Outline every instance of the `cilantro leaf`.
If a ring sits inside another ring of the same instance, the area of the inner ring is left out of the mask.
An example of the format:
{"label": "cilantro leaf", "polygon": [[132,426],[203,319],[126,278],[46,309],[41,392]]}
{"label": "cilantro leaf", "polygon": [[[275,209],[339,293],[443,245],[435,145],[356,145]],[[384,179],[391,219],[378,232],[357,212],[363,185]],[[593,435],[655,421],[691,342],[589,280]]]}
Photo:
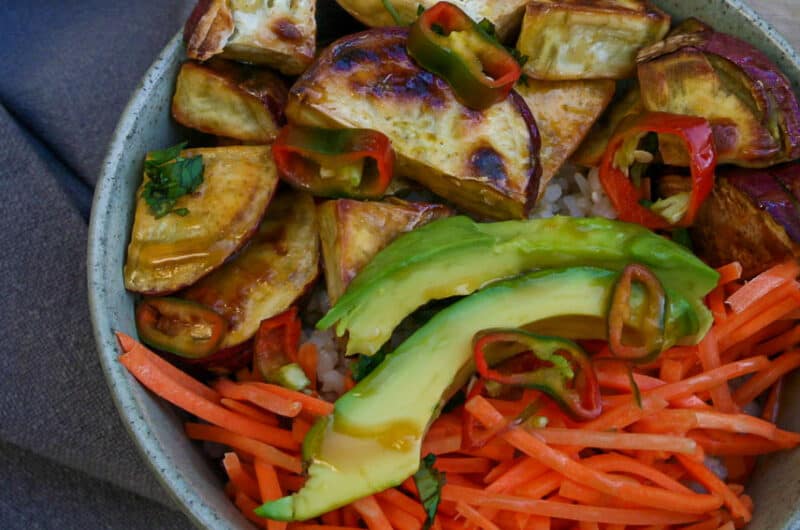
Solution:
{"label": "cilantro leaf", "polygon": [[173,208],[179,198],[195,191],[203,183],[203,161],[200,155],[186,159],[180,156],[181,150],[186,146],[186,142],[177,145],[161,150],[153,151],[148,153],[144,164],[146,181],[143,189],[142,196],[149,207],[151,214],[159,218],[171,213],[182,216],[189,214],[188,208]]}
{"label": "cilantro leaf", "polygon": [[427,515],[423,530],[428,530],[431,526],[437,513],[441,498],[441,494],[442,488],[446,482],[446,477],[444,473],[436,469],[434,465],[437,457],[433,454],[429,454],[421,461],[419,470],[413,476],[420,498]]}
{"label": "cilantro leaf", "polygon": [[354,382],[359,382],[371,373],[385,358],[387,354],[385,349],[381,349],[375,354],[371,356],[364,355],[360,355],[358,359],[350,365],[352,375]]}
{"label": "cilantro leaf", "polygon": [[529,57],[520,53],[517,49],[513,47],[505,46],[498,38],[495,25],[489,19],[484,18],[479,22],[477,24],[478,28],[487,38],[505,49],[521,67],[528,61]]}

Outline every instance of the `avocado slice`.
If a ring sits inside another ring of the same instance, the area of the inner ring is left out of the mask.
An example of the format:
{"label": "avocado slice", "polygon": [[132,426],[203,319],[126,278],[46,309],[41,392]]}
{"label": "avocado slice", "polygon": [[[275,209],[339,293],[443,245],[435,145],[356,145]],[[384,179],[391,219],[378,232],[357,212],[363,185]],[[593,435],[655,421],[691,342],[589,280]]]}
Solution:
{"label": "avocado slice", "polygon": [[495,223],[478,223],[461,216],[435,221],[400,237],[376,256],[355,278],[339,301],[317,325],[321,330],[334,325],[338,336],[348,335],[347,354],[375,354],[390,337],[396,326],[405,318],[428,301],[469,294],[493,282],[536,269],[577,266],[596,266],[618,271],[630,263],[639,263],[651,269],[665,286],[681,294],[693,304],[698,321],[697,329],[686,335],[682,342],[695,343],[706,333],[712,322],[710,313],[702,303],[702,298],[717,285],[718,274],[686,249],[638,225],[597,218],[577,219],[568,217]]}
{"label": "avocado slice", "polygon": [[[372,373],[336,402],[333,414],[318,421],[306,437],[303,450],[308,469],[308,479],[303,489],[291,496],[266,503],[256,511],[261,516],[279,520],[306,520],[363,497],[396,485],[417,471],[420,459],[421,443],[427,429],[449,396],[464,384],[472,372],[472,339],[476,333],[487,328],[527,326],[538,321],[553,324],[558,316],[569,320],[572,330],[578,321],[584,324],[578,335],[596,338],[604,336],[604,323],[618,272],[587,267],[544,270],[498,283],[460,301],[441,311],[396,350]],[[668,290],[667,337],[673,343],[683,332],[697,327],[693,307],[679,294]],[[645,296],[638,291],[632,298],[633,315]]]}

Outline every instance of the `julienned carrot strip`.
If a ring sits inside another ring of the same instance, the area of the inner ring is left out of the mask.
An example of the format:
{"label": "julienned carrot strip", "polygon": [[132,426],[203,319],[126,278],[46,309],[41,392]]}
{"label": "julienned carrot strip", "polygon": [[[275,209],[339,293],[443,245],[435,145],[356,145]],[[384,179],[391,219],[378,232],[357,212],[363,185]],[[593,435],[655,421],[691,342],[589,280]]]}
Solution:
{"label": "julienned carrot strip", "polygon": [[627,402],[619,406],[613,407],[594,420],[585,423],[581,425],[582,429],[593,431],[605,431],[617,429],[622,429],[641,420],[645,417],[667,407],[670,404],[665,400],[658,397],[647,396],[642,398],[641,407],[633,401],[633,397],[627,397]]}
{"label": "julienned carrot strip", "polygon": [[282,491],[287,492],[285,491],[295,492],[300,490],[304,486],[306,479],[302,476],[292,474],[284,472],[278,472],[278,480]]}
{"label": "julienned carrot strip", "polygon": [[339,525],[317,524],[295,523],[290,523],[287,530],[364,530],[359,527],[355,526],[343,526]]}
{"label": "julienned carrot strip", "polygon": [[499,462],[509,460],[514,457],[514,448],[507,444],[505,441],[498,437],[494,437],[487,443],[483,446],[476,449],[465,450],[464,453],[471,456],[487,458],[491,460]]}
{"label": "julienned carrot strip", "polygon": [[391,525],[382,510],[376,499],[372,496],[368,496],[352,503],[353,508],[359,513],[370,530],[393,530]]}
{"label": "julienned carrot strip", "polygon": [[454,453],[460,451],[462,444],[462,436],[460,432],[455,432],[437,437],[428,436],[423,440],[421,453],[426,455],[431,453],[438,456],[439,455]]}
{"label": "julienned carrot strip", "polygon": [[379,502],[380,506],[391,525],[394,530],[419,530],[421,526],[421,522],[400,508],[390,503],[384,502]]}
{"label": "julienned carrot strip", "polygon": [[792,327],[787,331],[756,346],[751,353],[754,355],[760,355],[771,356],[789,349],[800,343],[800,324]]}
{"label": "julienned carrot strip", "polygon": [[[720,358],[717,340],[714,329],[711,329],[698,345],[698,354],[703,370],[707,372],[713,369],[719,368],[722,364]],[[711,397],[714,404],[718,409],[724,412],[738,412],[738,408],[733,401],[727,381],[710,389]]]}
{"label": "julienned carrot strip", "polygon": [[684,375],[684,363],[678,359],[670,359],[668,358],[663,360],[660,369],[659,377],[666,383],[679,381],[683,379]]}
{"label": "julienned carrot strip", "polygon": [[637,475],[650,481],[657,485],[669,490],[679,492],[690,493],[691,490],[673,478],[659,470],[651,466],[646,465],[636,459],[623,455],[615,453],[606,453],[587,458],[582,461],[585,466],[604,472],[621,472]]}
{"label": "julienned carrot strip", "polygon": [[456,510],[470,523],[484,530],[500,530],[498,526],[493,523],[473,508],[461,501],[457,501],[456,506]]}
{"label": "julienned carrot strip", "polygon": [[259,389],[275,394],[286,399],[301,403],[303,410],[317,416],[324,416],[332,413],[334,409],[333,404],[318,398],[317,398],[276,385],[265,383],[245,383]]}
{"label": "julienned carrot strip", "polygon": [[719,512],[712,513],[710,518],[704,521],[682,528],[681,530],[717,530],[722,523],[722,517]]}
{"label": "julienned carrot strip", "polygon": [[736,527],[733,521],[728,521],[728,522],[719,527],[717,530],[735,530]]}
{"label": "julienned carrot strip", "polygon": [[291,432],[293,437],[298,443],[302,443],[307,433],[310,429],[312,424],[299,417],[293,419]]}
{"label": "julienned carrot strip", "polygon": [[550,500],[537,500],[507,495],[486,492],[480,489],[445,484],[442,491],[442,500],[456,502],[461,501],[472,506],[491,507],[500,510],[505,510],[574,521],[593,521],[601,523],[636,525],[659,524],[684,524],[698,521],[699,515],[644,508],[638,509],[626,509],[578,505]]}
{"label": "julienned carrot strip", "polygon": [[401,492],[398,489],[392,488],[376,494],[376,495],[381,501],[390,503],[404,510],[421,522],[425,520],[427,516],[423,506],[413,499],[412,499]]}
{"label": "julienned carrot strip", "polygon": [[248,384],[236,383],[228,379],[222,378],[214,382],[214,388],[223,396],[232,399],[247,401],[256,405],[264,409],[284,417],[295,417],[302,411],[302,405],[297,401],[292,401],[276,395],[272,393],[261,392]]}
{"label": "julienned carrot strip", "polygon": [[265,424],[273,426],[277,426],[279,423],[276,417],[257,408],[233,399],[227,398],[221,398],[220,403],[227,408],[233,411]]}
{"label": "julienned carrot strip", "polygon": [[335,510],[321,515],[320,518],[323,524],[337,526],[341,526],[342,518],[341,510]]}
{"label": "julienned carrot strip", "polygon": [[149,361],[168,377],[180,385],[212,402],[219,402],[220,398],[219,394],[214,390],[184,372],[150,350],[145,346],[128,335],[121,332],[116,332],[116,336],[122,350],[125,354],[135,349],[142,355],[147,357]]}
{"label": "julienned carrot strip", "polygon": [[567,499],[586,505],[604,506],[620,508],[629,508],[636,507],[625,503],[622,500],[600,492],[594,489],[579,485],[572,481],[568,480],[564,480],[560,486],[558,492],[559,495]]}
{"label": "julienned carrot strip", "polygon": [[768,298],[773,291],[782,285],[795,279],[800,273],[800,265],[793,259],[777,265],[763,272],[753,279],[745,284],[742,288],[728,298],[726,302],[732,309],[736,313],[741,313],[749,307],[756,301],[761,299]]}
{"label": "julienned carrot strip", "polygon": [[523,460],[527,460],[525,456],[501,462],[497,464],[484,476],[483,481],[486,484],[491,484],[504,475]]}
{"label": "julienned carrot strip", "polygon": [[525,458],[515,465],[486,488],[488,492],[502,493],[512,491],[517,487],[521,485],[536,479],[548,471],[548,468],[536,460],[525,457]]}
{"label": "julienned carrot strip", "polygon": [[723,286],[719,286],[711,291],[706,297],[706,302],[713,316],[715,323],[720,324],[725,322],[728,316],[724,301],[725,292]]}
{"label": "julienned carrot strip", "polygon": [[736,494],[733,493],[727,485],[723,482],[703,464],[682,455],[675,455],[678,460],[696,480],[711,492],[721,496],[734,518],[749,522],[752,515],[741,502]]}
{"label": "julienned carrot strip", "polygon": [[302,465],[299,457],[291,456],[269,445],[216,426],[196,423],[185,423],[185,430],[190,439],[209,441],[222,444],[252,455],[278,467],[298,474],[302,472]]}
{"label": "julienned carrot strip", "polygon": [[774,360],[768,368],[754,375],[734,392],[734,399],[739,406],[743,406],[752,401],[764,392],[786,374],[800,366],[800,351],[793,351],[784,354]]}
{"label": "julienned carrot strip", "polygon": [[236,454],[230,451],[224,455],[223,461],[223,465],[230,480],[237,488],[251,498],[256,499],[260,497],[257,481],[242,468],[241,462]]}
{"label": "julienned carrot strip", "polygon": [[687,436],[695,440],[703,449],[706,454],[714,456],[755,456],[775,452],[786,448],[774,442],[754,435],[739,435],[721,431],[710,433],[700,430],[689,432]]}
{"label": "julienned carrot strip", "polygon": [[719,349],[723,351],[748,338],[770,325],[778,321],[788,314],[800,307],[800,291],[796,282],[791,282],[782,286],[776,290],[774,298],[770,297],[758,301],[745,311],[732,316],[723,324],[718,327]]}
{"label": "julienned carrot strip", "polygon": [[[606,366],[602,369],[597,370],[598,381],[602,387],[618,391],[626,392],[629,395],[621,396],[608,396],[604,397],[604,409],[607,403],[611,406],[619,405],[622,400],[630,402],[632,399],[632,391],[629,377],[624,367],[618,363],[597,363]],[[668,384],[660,379],[642,374],[634,373],[634,379],[641,392],[645,392]],[[687,408],[692,408],[703,405],[702,401],[694,396],[686,396],[674,400],[676,406]],[[696,347],[694,350],[696,356]]]}
{"label": "julienned carrot strip", "polygon": [[742,265],[738,262],[732,262],[716,269],[720,276],[717,286],[723,286],[731,282],[741,279],[743,270]]}
{"label": "julienned carrot strip", "polygon": [[250,498],[241,491],[237,491],[236,495],[233,502],[246,518],[260,526],[264,525],[264,520],[256,515],[253,511],[260,505]]}
{"label": "julienned carrot strip", "polygon": [[204,420],[244,436],[285,449],[296,449],[300,446],[292,438],[288,431],[260,423],[225,408],[180,385],[159,369],[141,349],[135,348],[119,357],[120,362],[146,387],[167,401]]}
{"label": "julienned carrot strip", "polygon": [[436,460],[436,468],[443,472],[450,473],[450,472],[466,474],[486,474],[492,466],[492,462],[488,458],[474,457],[461,458],[459,457],[443,457]]}
{"label": "julienned carrot strip", "polygon": [[535,480],[514,489],[513,493],[520,496],[530,499],[540,499],[557,490],[565,478],[555,471],[551,471],[546,472]]}
{"label": "julienned carrot strip", "polygon": [[[668,506],[678,511],[689,513],[704,513],[720,507],[721,499],[713,495],[679,493],[643,485],[635,486],[611,476],[586,467],[563,453],[548,446],[537,437],[517,427],[512,427],[501,435],[508,443],[554,470],[580,483],[606,493],[643,506],[656,507]],[[484,399],[479,395],[469,401],[464,407],[480,422],[490,428],[505,419]]]}
{"label": "julienned carrot strip", "polygon": [[[551,521],[549,517],[531,516],[528,520],[527,525],[523,530],[551,530]],[[612,530],[610,525],[606,527],[606,530]],[[624,530],[624,525],[622,529]]]}
{"label": "julienned carrot strip", "polygon": [[297,353],[298,363],[301,367],[308,378],[311,382],[311,389],[317,389],[317,373],[319,353],[316,345],[311,342],[306,342],[300,346]]}
{"label": "julienned carrot strip", "polygon": [[[270,464],[256,457],[254,464],[261,501],[265,502],[281,498],[282,494],[275,468]],[[288,523],[271,520],[266,520],[266,526],[268,530],[285,530]]]}
{"label": "julienned carrot strip", "polygon": [[588,430],[574,429],[545,428],[528,430],[549,445],[583,447],[618,450],[631,450],[662,451],[686,454],[693,454],[697,448],[696,444],[691,440],[675,436],[632,433],[600,432]]}
{"label": "julienned carrot strip", "polygon": [[776,424],[780,408],[780,404],[785,378],[778,379],[772,387],[766,400],[763,409],[761,418]]}

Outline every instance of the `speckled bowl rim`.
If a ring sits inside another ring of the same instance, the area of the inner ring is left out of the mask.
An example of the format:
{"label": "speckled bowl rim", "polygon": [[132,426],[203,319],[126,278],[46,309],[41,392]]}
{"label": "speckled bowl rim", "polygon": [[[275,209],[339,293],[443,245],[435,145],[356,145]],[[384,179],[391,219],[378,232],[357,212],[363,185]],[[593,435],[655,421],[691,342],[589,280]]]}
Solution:
{"label": "speckled bowl rim", "polygon": [[[180,32],[168,43],[148,70],[123,112],[111,140],[94,195],[88,240],[88,289],[90,313],[100,361],[115,404],[126,427],[143,457],[165,490],[198,528],[221,530],[231,527],[205,501],[199,492],[189,485],[185,476],[163,451],[151,427],[144,419],[141,404],[135,397],[131,377],[119,367],[117,360],[119,353],[108,310],[109,300],[103,285],[103,261],[107,236],[104,222],[116,201],[112,193],[113,180],[121,170],[119,162],[128,136],[150,95],[154,81],[173,65],[174,57],[182,43]],[[757,26],[786,59],[800,69],[800,55],[777,30],[757,14],[753,8],[739,0],[723,0],[733,10],[738,11],[753,25]]]}

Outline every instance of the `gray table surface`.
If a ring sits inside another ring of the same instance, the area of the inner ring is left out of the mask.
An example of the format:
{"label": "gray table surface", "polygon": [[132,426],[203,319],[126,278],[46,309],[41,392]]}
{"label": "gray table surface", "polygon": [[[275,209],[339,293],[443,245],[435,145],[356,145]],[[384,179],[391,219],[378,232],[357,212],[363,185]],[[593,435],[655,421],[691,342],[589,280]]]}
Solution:
{"label": "gray table surface", "polygon": [[[0,314],[0,442],[0,529],[191,528],[155,481],[125,433],[108,394],[94,350],[85,295],[85,244],[91,195],[108,139],[129,95],[156,54],[173,35],[191,8],[190,0],[140,0],[136,2],[85,0],[81,2],[6,0],[0,20],[0,172],[0,278],[6,279]],[[800,0],[751,0],[751,4],[784,33],[796,48],[800,48]]]}

